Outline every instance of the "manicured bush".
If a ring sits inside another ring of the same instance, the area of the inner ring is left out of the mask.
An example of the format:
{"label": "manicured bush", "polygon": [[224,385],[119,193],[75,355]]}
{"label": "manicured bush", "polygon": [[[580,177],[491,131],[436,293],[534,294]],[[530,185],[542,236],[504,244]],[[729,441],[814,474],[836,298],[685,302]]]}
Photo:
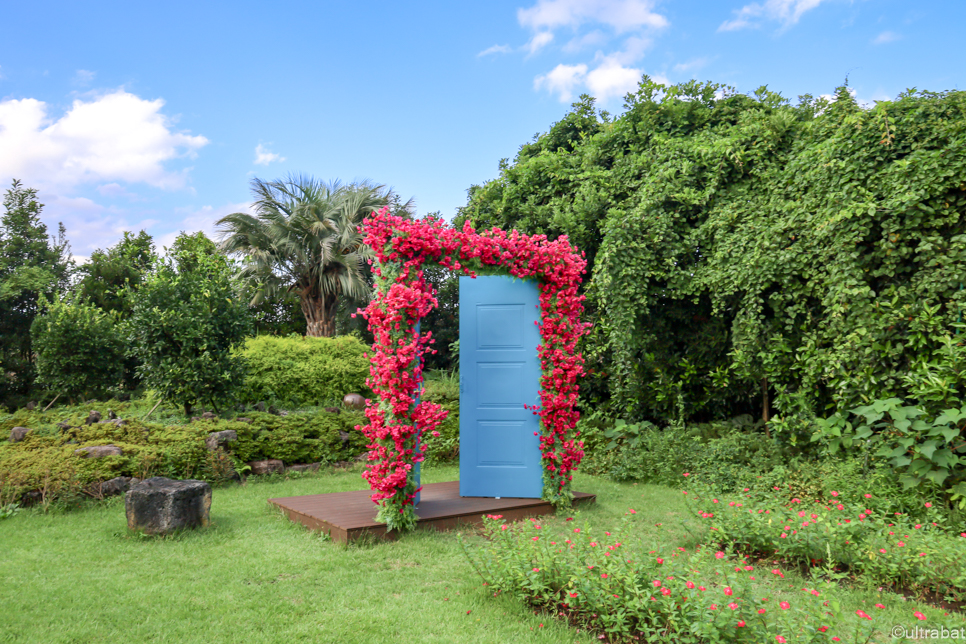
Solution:
{"label": "manicured bush", "polygon": [[556,531],[535,519],[511,526],[498,515],[486,517],[483,543],[473,548],[461,540],[468,559],[494,594],[508,594],[532,606],[599,633],[599,639],[612,642],[663,641],[690,644],[717,642],[742,642],[760,644],[766,642],[868,642],[875,626],[873,618],[862,611],[854,617],[842,615],[837,601],[829,601],[836,585],[826,582],[811,588],[790,589],[777,596],[761,583],[767,569],[707,548],[689,552],[684,548],[666,551],[645,543],[630,543],[625,528],[600,534],[577,522],[568,523],[564,532]]}
{"label": "manicured bush", "polygon": [[[128,420],[122,424],[100,423],[85,426],[79,414],[69,418],[70,429],[64,431],[53,425],[38,425],[36,421],[39,414],[19,413],[3,420],[3,426],[16,423],[33,429],[22,442],[15,443],[0,441],[0,506],[15,501],[43,501],[79,495],[96,483],[119,476],[189,478],[219,482],[231,479],[246,461],[276,458],[289,464],[303,462],[334,462],[354,459],[367,450],[367,439],[355,427],[365,421],[362,412],[322,413],[294,413],[284,417],[263,413],[249,413],[249,422],[234,420],[206,420],[183,425],[165,425]],[[231,453],[207,450],[205,439],[210,432],[234,429],[239,440],[231,444]],[[84,458],[74,453],[79,448],[108,444],[120,447],[123,455],[98,458]]]}
{"label": "manicured bush", "polygon": [[305,405],[336,404],[348,393],[369,394],[365,382],[369,375],[369,360],[364,356],[368,348],[354,336],[325,337],[260,336],[248,339],[237,352],[248,364],[248,376],[242,396],[248,401],[276,400],[286,404]]}
{"label": "manicured bush", "polygon": [[691,476],[685,476],[688,489],[684,491],[692,511],[709,527],[709,536],[714,542],[735,547],[748,556],[778,558],[806,569],[819,566],[826,570],[841,566],[863,581],[899,591],[908,591],[938,599],[962,601],[966,598],[966,562],[962,554],[966,545],[966,532],[962,532],[962,524],[949,525],[947,516],[933,502],[923,502],[918,516],[910,516],[898,508],[886,491],[865,485],[844,489],[834,489],[819,498],[789,498],[789,486],[777,485],[746,488],[739,494],[722,494]]}
{"label": "manicured bush", "polygon": [[33,347],[36,352],[37,383],[46,385],[51,391],[71,399],[81,396],[89,397],[120,385],[124,366],[125,348],[114,317],[93,305],[75,301],[65,301],[58,298],[49,304],[45,313],[35,318],[31,326]]}

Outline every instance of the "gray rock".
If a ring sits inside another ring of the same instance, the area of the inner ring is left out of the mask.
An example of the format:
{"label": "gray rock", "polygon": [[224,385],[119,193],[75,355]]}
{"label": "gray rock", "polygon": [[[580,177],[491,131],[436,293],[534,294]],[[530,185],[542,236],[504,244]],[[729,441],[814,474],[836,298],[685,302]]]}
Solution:
{"label": "gray rock", "polygon": [[283,461],[276,459],[268,459],[265,460],[249,462],[248,464],[251,468],[251,473],[254,475],[262,475],[274,473],[283,473],[285,468]]}
{"label": "gray rock", "polygon": [[31,430],[27,428],[23,427],[15,427],[11,430],[9,438],[9,442],[13,443],[17,442],[22,441]]}
{"label": "gray rock", "polygon": [[341,413],[341,409],[340,409],[336,407],[328,407],[324,408],[325,411],[331,413],[337,413],[335,414]]}
{"label": "gray rock", "polygon": [[210,509],[212,494],[210,485],[204,481],[192,480],[179,481],[161,477],[152,477],[132,486],[125,496],[125,503],[127,522],[130,529],[154,535],[164,535],[176,530],[207,526],[210,522]]}
{"label": "gray rock", "polygon": [[217,415],[211,412],[205,411],[202,415],[202,419],[209,420],[213,420],[217,419]]}
{"label": "gray rock", "polygon": [[238,441],[237,431],[233,430],[222,430],[224,431],[213,432],[209,433],[206,439],[206,446],[209,450],[214,451],[221,447],[227,449],[228,443]]}
{"label": "gray rock", "polygon": [[99,482],[89,486],[88,490],[91,495],[97,497],[106,497],[119,495],[128,491],[132,484],[132,481],[137,481],[139,480],[121,476],[105,481]]}
{"label": "gray rock", "polygon": [[119,419],[117,415],[113,410],[109,409],[108,412],[108,416],[109,420],[114,420]]}
{"label": "gray rock", "polygon": [[284,417],[289,415],[289,412],[284,410],[282,410],[278,412],[278,414],[280,417]]}
{"label": "gray rock", "polygon": [[89,415],[85,422],[88,426],[101,421],[102,417],[99,411],[93,410],[89,412]]}
{"label": "gray rock", "polygon": [[309,464],[295,464],[285,467],[285,472],[305,472],[307,471],[314,472],[319,470],[321,463],[311,463]]}
{"label": "gray rock", "polygon": [[120,447],[112,445],[107,445],[103,446],[88,446],[74,451],[74,453],[82,456],[86,458],[100,458],[108,456],[121,456],[123,453]]}
{"label": "gray rock", "polygon": [[354,393],[346,394],[343,400],[344,405],[349,408],[358,410],[365,409],[366,403],[364,396]]}
{"label": "gray rock", "polygon": [[235,420],[238,422],[250,423],[252,422],[250,418],[244,417],[237,417]]}
{"label": "gray rock", "polygon": [[66,431],[71,429],[71,426],[67,423],[63,422],[59,422],[55,425],[62,431]]}
{"label": "gray rock", "polygon": [[36,409],[38,403],[35,401],[29,401],[26,405],[26,409],[28,410],[32,410]]}

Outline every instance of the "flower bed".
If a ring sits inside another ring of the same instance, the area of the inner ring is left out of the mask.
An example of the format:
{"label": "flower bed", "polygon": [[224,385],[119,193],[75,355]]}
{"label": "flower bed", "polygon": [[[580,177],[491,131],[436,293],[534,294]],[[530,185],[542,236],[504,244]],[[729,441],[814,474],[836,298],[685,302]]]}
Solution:
{"label": "flower bed", "polygon": [[467,558],[495,595],[505,593],[580,627],[597,631],[602,641],[672,641],[678,643],[733,642],[789,642],[869,642],[875,629],[874,608],[851,615],[842,615],[838,603],[827,595],[835,585],[825,581],[818,588],[791,588],[781,597],[762,591],[762,577],[773,573],[711,549],[658,551],[642,544],[631,545],[619,533],[594,533],[568,518],[564,531],[552,531],[535,519],[515,525],[506,524],[500,516],[487,516],[484,531],[485,543],[473,549],[461,539]]}
{"label": "flower bed", "polygon": [[541,417],[541,445],[545,499],[560,507],[569,506],[571,474],[584,454],[575,427],[580,414],[575,410],[583,361],[575,345],[588,326],[580,321],[583,297],[576,293],[586,263],[563,235],[555,240],[494,229],[477,234],[469,225],[458,231],[437,220],[414,221],[390,215],[385,208],[364,221],[365,242],[373,248],[377,259],[375,297],[363,313],[375,338],[370,354],[371,368],[368,383],[379,401],[367,405],[368,424],[362,428],[370,440],[369,467],[364,475],[374,492],[372,499],[381,505],[378,517],[391,530],[407,530],[415,526],[414,498],[418,490],[414,476],[414,465],[424,460],[419,440],[422,433],[434,431],[447,414],[437,403],[425,400],[412,404],[422,380],[422,356],[433,342],[430,332],[420,334],[414,327],[437,303],[434,290],[424,277],[422,266],[429,261],[474,277],[479,272],[498,272],[539,281],[541,316],[539,325],[542,342],[537,349],[543,371],[541,382],[541,405],[533,411]]}
{"label": "flower bed", "polygon": [[930,503],[925,503],[925,519],[912,519],[906,514],[895,511],[888,499],[878,498],[870,492],[831,491],[827,498],[815,500],[788,498],[786,490],[776,486],[767,490],[745,488],[741,494],[719,495],[710,487],[689,478],[686,493],[690,508],[710,530],[716,542],[733,545],[745,554],[762,557],[777,556],[806,568],[821,566],[826,568],[845,567],[853,575],[895,590],[911,591],[935,601],[963,602],[966,597],[966,532],[958,533],[945,524],[944,516]]}

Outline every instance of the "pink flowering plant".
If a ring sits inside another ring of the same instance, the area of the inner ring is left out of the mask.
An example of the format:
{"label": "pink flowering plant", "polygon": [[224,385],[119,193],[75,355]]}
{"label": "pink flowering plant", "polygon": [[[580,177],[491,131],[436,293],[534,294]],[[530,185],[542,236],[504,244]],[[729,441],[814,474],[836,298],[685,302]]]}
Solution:
{"label": "pink flowering plant", "polygon": [[[614,532],[595,532],[577,520],[555,527],[534,519],[512,525],[493,515],[486,517],[482,544],[472,546],[460,537],[464,552],[490,592],[508,595],[578,626],[598,632],[600,639],[612,642],[645,641],[672,641],[680,644],[721,642],[778,643],[870,642],[877,624],[869,614],[844,615],[829,590],[835,585],[824,581],[818,587],[791,588],[778,597],[767,588],[776,586],[774,572],[738,557],[708,548],[659,550],[626,537],[631,526],[626,525]],[[630,512],[624,521],[633,521]]]}
{"label": "pink flowering plant", "polygon": [[691,511],[707,526],[714,543],[732,546],[747,555],[758,557],[778,557],[805,570],[812,568],[841,569],[843,573],[897,591],[911,591],[933,601],[940,600],[960,602],[966,599],[966,532],[947,524],[945,515],[926,500],[921,514],[913,518],[895,509],[887,498],[879,498],[873,493],[834,489],[819,499],[789,498],[789,490],[777,485],[769,489],[746,489],[740,494],[721,494],[689,475],[684,493]]}
{"label": "pink flowering plant", "polygon": [[543,235],[531,236],[494,229],[478,233],[468,224],[459,231],[438,220],[411,220],[391,215],[385,208],[366,219],[361,230],[375,254],[375,296],[363,313],[374,336],[368,385],[377,397],[367,403],[366,415],[369,422],[361,429],[370,440],[369,466],[364,474],[373,491],[372,500],[381,506],[377,518],[393,530],[413,529],[417,520],[413,505],[418,488],[414,476],[414,465],[424,460],[419,437],[434,431],[447,414],[438,404],[428,401],[413,402],[422,382],[422,357],[434,341],[430,332],[418,333],[415,324],[437,305],[436,292],[424,277],[423,266],[429,261],[474,277],[480,273],[500,273],[538,281],[542,318],[539,324],[541,343],[537,349],[542,368],[540,405],[531,409],[540,416],[544,498],[559,508],[568,507],[572,499],[569,482],[584,453],[576,429],[579,413],[575,408],[584,361],[576,349],[577,341],[589,326],[581,321],[584,297],[577,293],[586,262],[563,235],[552,241]]}

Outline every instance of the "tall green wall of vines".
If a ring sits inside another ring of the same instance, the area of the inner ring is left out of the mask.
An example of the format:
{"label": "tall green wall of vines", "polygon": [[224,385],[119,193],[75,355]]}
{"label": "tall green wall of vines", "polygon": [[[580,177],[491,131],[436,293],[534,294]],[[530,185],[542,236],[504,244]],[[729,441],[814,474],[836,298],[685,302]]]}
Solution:
{"label": "tall green wall of vines", "polygon": [[570,238],[588,255],[590,276],[584,284],[594,330],[583,342],[591,373],[581,389],[585,400],[627,419],[713,419],[749,413],[792,417],[849,408],[872,399],[897,396],[939,406],[966,393],[966,354],[958,344],[957,327],[966,298],[961,285],[966,279],[966,92],[906,92],[893,101],[862,108],[843,85],[831,101],[803,95],[795,105],[762,87],[750,97],[716,84],[657,85],[645,78],[637,92],[628,95],[620,117],[596,111],[591,97],[581,97],[566,117],[522,147],[513,162],[501,161],[499,178],[471,188],[469,200],[456,221]]}

